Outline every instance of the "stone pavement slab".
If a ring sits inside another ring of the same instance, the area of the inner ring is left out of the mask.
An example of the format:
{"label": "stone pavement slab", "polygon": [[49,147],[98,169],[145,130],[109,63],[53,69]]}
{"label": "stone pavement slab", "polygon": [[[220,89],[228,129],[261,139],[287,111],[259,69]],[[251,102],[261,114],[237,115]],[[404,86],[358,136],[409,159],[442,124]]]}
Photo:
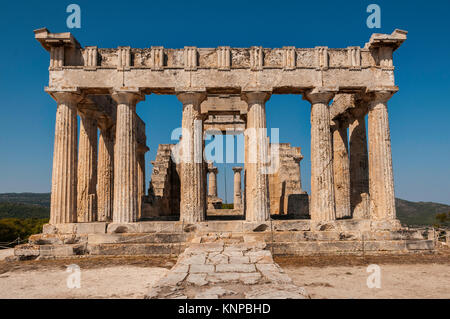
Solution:
{"label": "stone pavement slab", "polygon": [[184,252],[180,255],[176,264],[167,275],[151,288],[147,298],[163,298],[178,299],[182,298],[211,299],[224,298],[228,296],[239,299],[245,298],[249,299],[270,298],[309,298],[305,290],[293,284],[291,279],[273,260],[271,252],[267,250],[265,242],[251,241],[246,241],[242,238],[231,238],[232,240],[224,235],[210,234],[208,236],[196,237]]}

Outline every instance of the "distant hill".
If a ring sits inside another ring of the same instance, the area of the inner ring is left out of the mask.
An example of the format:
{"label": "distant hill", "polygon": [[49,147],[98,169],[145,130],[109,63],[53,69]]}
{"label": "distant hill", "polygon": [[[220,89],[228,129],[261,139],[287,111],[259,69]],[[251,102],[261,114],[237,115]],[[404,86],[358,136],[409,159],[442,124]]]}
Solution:
{"label": "distant hill", "polygon": [[[50,193],[5,193],[0,195],[0,218],[49,218],[50,197]],[[412,202],[396,198],[397,218],[405,225],[415,225],[419,226],[426,225],[431,225],[437,223],[435,215],[439,213],[450,213],[450,205],[441,204],[432,202]]]}
{"label": "distant hill", "polygon": [[22,219],[31,218],[49,218],[50,197],[50,193],[4,193],[0,195],[0,219],[7,218],[18,218]]}
{"label": "distant hill", "polygon": [[50,193],[0,193],[0,202],[19,203],[24,204],[28,204],[37,205],[49,208],[50,206]]}
{"label": "distant hill", "polygon": [[413,202],[400,199],[396,198],[396,205],[397,217],[403,224],[408,225],[431,225],[437,223],[435,218],[436,214],[441,213],[450,213],[450,206],[448,205],[431,202]]}

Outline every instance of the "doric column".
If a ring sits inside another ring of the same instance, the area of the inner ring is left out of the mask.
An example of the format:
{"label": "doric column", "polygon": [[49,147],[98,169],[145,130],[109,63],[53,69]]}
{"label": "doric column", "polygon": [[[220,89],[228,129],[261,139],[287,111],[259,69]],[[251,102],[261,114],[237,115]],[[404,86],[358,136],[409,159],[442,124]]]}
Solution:
{"label": "doric column", "polygon": [[296,164],[297,166],[298,164],[298,178],[299,184],[298,189],[299,187],[299,193],[304,194],[306,194],[306,191],[304,191],[302,185],[301,168],[301,162],[304,157],[300,154],[299,156],[294,156],[294,158],[293,158]]}
{"label": "doric column", "polygon": [[77,199],[77,217],[78,222],[93,222],[97,220],[97,195],[96,191],[97,181],[97,121],[94,112],[89,110],[79,110],[80,120],[79,146],[78,155],[78,176]]}
{"label": "doric column", "polygon": [[217,167],[208,167],[209,179],[208,195],[211,196],[217,197],[217,175],[218,171]]}
{"label": "doric column", "polygon": [[333,142],[333,162],[334,180],[335,202],[336,218],[342,218],[351,217],[350,200],[350,182],[349,159],[348,149],[347,126],[346,121],[342,120],[334,120],[334,124],[331,126]]}
{"label": "doric column", "polygon": [[117,115],[115,140],[114,163],[114,196],[113,219],[113,223],[127,223],[136,221],[138,214],[138,185],[137,150],[136,127],[136,103],[145,98],[137,91],[124,91],[116,91],[112,94],[112,98],[117,102]]}
{"label": "doric column", "polygon": [[181,188],[180,215],[180,219],[189,223],[204,221],[206,217],[205,174],[203,162],[203,121],[200,109],[200,104],[206,97],[205,92],[181,92],[177,94],[178,99],[182,102],[183,106],[182,124],[183,134],[181,141],[181,174],[180,178]]}
{"label": "doric column", "polygon": [[144,145],[139,145],[138,148],[137,153],[138,175],[138,217],[141,218],[142,214],[142,206],[143,198],[145,195],[145,153],[149,150],[147,149],[149,148]]}
{"label": "doric column", "polygon": [[268,176],[265,170],[269,159],[268,148],[266,122],[265,103],[270,97],[270,93],[266,92],[254,92],[244,92],[241,98],[246,101],[248,105],[246,137],[246,161],[245,165],[246,175],[246,221],[265,221],[270,219],[270,202],[268,190]]}
{"label": "doric column", "polygon": [[114,143],[115,127],[107,127],[100,125],[99,145],[98,156],[98,172],[97,193],[98,211],[97,209],[98,221],[111,221],[113,212],[113,198],[114,180],[113,176],[114,171],[113,167],[114,159]]}
{"label": "doric column", "polygon": [[350,178],[351,194],[350,196],[352,215],[354,219],[365,219],[369,218],[369,175],[366,127],[364,113],[359,113],[349,126],[350,146]]}
{"label": "doric column", "polygon": [[58,103],[56,115],[54,149],[53,159],[52,178],[50,218],[49,224],[73,223],[77,222],[77,211],[76,207],[77,201],[77,105],[81,100],[81,96],[75,92],[58,92],[47,90]]}
{"label": "doric column", "polygon": [[233,167],[234,175],[234,199],[233,201],[234,209],[241,209],[242,207],[241,188],[241,175],[242,167]]}
{"label": "doric column", "polygon": [[388,119],[387,102],[394,92],[392,91],[378,91],[371,94],[373,99],[369,102],[368,125],[369,149],[369,181],[370,203],[370,215],[371,219],[379,220],[384,219],[396,219],[394,187],[389,123]]}
{"label": "doric column", "polygon": [[318,221],[326,221],[335,220],[336,216],[335,209],[335,201],[333,175],[333,160],[329,112],[328,105],[334,94],[333,92],[315,89],[305,94],[305,98],[311,103],[311,197],[310,210],[311,220]]}

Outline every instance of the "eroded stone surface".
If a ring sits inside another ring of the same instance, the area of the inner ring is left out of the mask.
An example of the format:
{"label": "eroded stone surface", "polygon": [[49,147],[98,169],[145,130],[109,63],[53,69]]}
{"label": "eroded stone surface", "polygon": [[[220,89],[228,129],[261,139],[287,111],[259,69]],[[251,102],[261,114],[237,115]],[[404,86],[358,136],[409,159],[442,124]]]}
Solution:
{"label": "eroded stone surface", "polygon": [[237,238],[212,234],[194,240],[194,242],[179,257],[177,263],[168,274],[155,285],[148,294],[146,298],[181,298],[214,299],[227,297],[255,299],[262,298],[308,298],[307,294],[303,288],[295,286],[289,277],[273,260],[270,251],[265,249],[265,244],[261,242],[245,242],[243,237]]}

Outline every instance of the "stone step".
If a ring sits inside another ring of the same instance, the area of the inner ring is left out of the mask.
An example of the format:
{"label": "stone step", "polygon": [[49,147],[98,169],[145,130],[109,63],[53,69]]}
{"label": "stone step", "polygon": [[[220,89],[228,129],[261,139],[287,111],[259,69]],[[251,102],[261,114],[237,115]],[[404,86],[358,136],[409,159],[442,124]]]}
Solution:
{"label": "stone step", "polygon": [[186,243],[122,243],[118,244],[88,244],[87,250],[90,255],[96,256],[100,255],[105,256],[132,256],[141,255],[164,256],[177,256],[184,251],[186,247]]}
{"label": "stone step", "polygon": [[431,251],[434,249],[434,242],[431,240],[381,240],[377,241],[319,241],[287,242],[267,242],[268,248],[277,256],[287,255],[308,256],[312,255],[353,254],[364,254],[395,253],[405,253]]}
{"label": "stone step", "polygon": [[189,240],[193,236],[187,233],[167,232],[160,232],[158,233],[134,233],[112,234],[90,234],[88,237],[88,244],[110,244],[133,243],[178,243],[182,242],[183,243]]}

